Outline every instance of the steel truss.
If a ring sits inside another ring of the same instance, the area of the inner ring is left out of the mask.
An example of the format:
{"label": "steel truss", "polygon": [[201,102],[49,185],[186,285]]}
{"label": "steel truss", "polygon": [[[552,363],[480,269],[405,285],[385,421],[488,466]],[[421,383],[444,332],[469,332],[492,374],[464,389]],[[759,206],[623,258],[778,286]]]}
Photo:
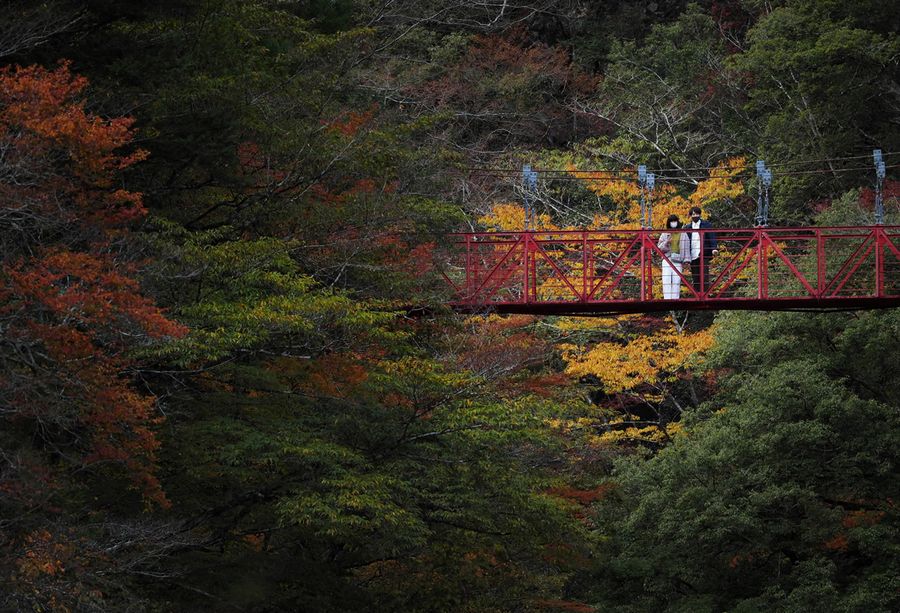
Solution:
{"label": "steel truss", "polygon": [[717,234],[719,254],[700,261],[709,280],[706,291],[693,285],[688,263],[680,274],[680,299],[662,300],[661,263],[673,261],[657,247],[660,230],[556,231],[535,231],[456,234],[437,264],[453,295],[448,302],[457,310],[467,312],[495,311],[509,313],[590,315],[678,310],[825,310],[900,307],[900,226],[861,227],[674,230],[673,242],[681,232],[700,233],[700,245],[709,231]]}

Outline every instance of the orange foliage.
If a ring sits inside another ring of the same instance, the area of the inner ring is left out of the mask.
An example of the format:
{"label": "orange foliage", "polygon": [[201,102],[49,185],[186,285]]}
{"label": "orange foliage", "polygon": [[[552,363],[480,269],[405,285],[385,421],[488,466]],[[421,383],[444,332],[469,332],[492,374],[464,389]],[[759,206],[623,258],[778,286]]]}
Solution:
{"label": "orange foliage", "polygon": [[353,137],[357,135],[361,128],[369,124],[374,117],[379,107],[376,103],[368,110],[363,112],[349,111],[343,114],[338,118],[330,122],[322,122],[327,126],[329,131],[339,134],[345,137]]}
{"label": "orange foliage", "polygon": [[[102,326],[111,320],[123,317],[152,338],[183,335],[187,332],[184,327],[165,318],[160,309],[147,298],[140,295],[138,282],[120,273],[117,264],[100,255],[59,250],[47,253],[43,258],[5,268],[13,290],[28,308],[41,309],[58,317],[69,319],[76,318],[81,326],[94,326],[95,335],[100,335]],[[116,342],[111,337],[102,340]],[[126,329],[119,329],[119,334],[125,333]]]}
{"label": "orange foliage", "polygon": [[849,541],[845,533],[839,533],[835,536],[824,543],[824,547],[829,550],[838,551],[846,551],[849,545]]}
{"label": "orange foliage", "polygon": [[[13,367],[0,382],[0,395],[13,418],[28,418],[40,423],[34,441],[47,437],[72,437],[66,441],[50,441],[51,447],[61,443],[78,455],[71,456],[83,465],[119,465],[148,504],[168,505],[155,473],[155,454],[159,445],[153,430],[159,424],[153,397],[136,392],[126,374],[135,364],[129,353],[154,339],[183,336],[187,329],[169,319],[142,293],[123,249],[127,236],[126,223],[145,215],[140,195],[117,187],[120,171],[147,157],[144,151],[121,152],[133,138],[131,118],[103,119],[86,111],[84,97],[87,80],[71,74],[67,62],[51,71],[37,66],[0,68],[0,144],[6,149],[4,163],[29,177],[27,181],[0,184],[0,203],[26,211],[33,228],[3,228],[16,251],[3,254],[0,264],[0,313],[6,321],[2,340],[20,349],[34,367]],[[27,489],[6,484],[10,490],[25,493]]]}
{"label": "orange foliage", "polygon": [[[489,213],[479,218],[479,223],[489,228],[499,231],[520,231],[524,229],[525,219],[525,210],[521,205],[513,203],[500,203],[494,205]],[[545,230],[556,230],[561,229],[552,223],[550,216],[545,214],[536,215],[535,224],[536,229]]]}
{"label": "orange foliage", "polygon": [[751,552],[746,554],[738,554],[733,556],[729,561],[729,567],[733,569],[737,568],[741,563],[753,561],[754,556]]}
{"label": "orange foliage", "polygon": [[546,490],[548,494],[562,498],[580,505],[588,505],[599,500],[603,499],[607,496],[615,489],[615,485],[611,483],[606,483],[594,488],[586,490],[576,488],[569,486],[559,486]]}
{"label": "orange foliage", "polygon": [[842,525],[847,528],[851,528],[859,526],[873,526],[879,524],[885,516],[885,511],[863,510],[855,510],[847,513],[842,520]]}
{"label": "orange foliage", "polygon": [[[133,220],[145,214],[140,194],[113,188],[115,175],[120,171],[145,158],[146,151],[137,150],[129,154],[122,154],[118,151],[132,140],[132,118],[103,119],[86,112],[82,94],[87,85],[86,79],[70,74],[68,62],[64,62],[53,72],[40,67],[4,67],[0,72],[0,139],[11,142],[13,154],[19,160],[31,162],[55,158],[61,155],[64,160],[65,173],[53,172],[52,188],[74,206],[75,211],[67,211],[97,224],[109,227]],[[45,202],[48,207],[58,204],[59,197]],[[42,188],[51,187],[49,180]]]}
{"label": "orange foliage", "polygon": [[362,363],[362,358],[358,354],[348,353],[332,353],[323,356],[310,364],[310,372],[304,384],[306,391],[312,395],[339,398],[344,398],[354,395],[360,386],[368,377],[368,371]]}
{"label": "orange foliage", "polygon": [[265,535],[261,533],[256,534],[247,534],[242,537],[242,539],[247,545],[250,549],[256,552],[262,552],[264,547]]}
{"label": "orange foliage", "polygon": [[24,553],[16,562],[20,575],[27,580],[33,580],[42,575],[56,575],[65,571],[64,560],[70,556],[73,548],[56,541],[51,533],[45,529],[41,529],[28,534],[24,539],[25,549]]}
{"label": "orange foliage", "polygon": [[[843,517],[841,523],[845,529],[850,529],[861,526],[870,527],[879,524],[885,516],[885,512],[877,510],[858,509],[846,512]],[[833,551],[847,551],[850,543],[847,533],[840,531],[836,535],[822,544],[824,548]]]}

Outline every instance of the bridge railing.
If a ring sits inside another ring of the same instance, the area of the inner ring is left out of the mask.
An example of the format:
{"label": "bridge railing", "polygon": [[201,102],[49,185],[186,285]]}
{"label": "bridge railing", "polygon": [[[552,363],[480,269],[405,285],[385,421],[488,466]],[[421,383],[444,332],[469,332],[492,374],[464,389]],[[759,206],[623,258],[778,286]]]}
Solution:
{"label": "bridge railing", "polygon": [[688,262],[679,267],[680,292],[677,300],[663,300],[662,267],[678,258],[665,254],[658,244],[661,230],[486,232],[454,235],[438,267],[453,294],[451,302],[459,308],[475,310],[486,308],[525,312],[574,311],[579,306],[609,306],[611,311],[662,310],[672,308],[769,308],[824,305],[840,306],[900,297],[900,226],[876,226],[868,227],[711,229],[671,231],[673,244],[683,234],[705,246],[709,234],[716,235],[718,254],[699,259],[708,281],[706,287],[693,278]]}

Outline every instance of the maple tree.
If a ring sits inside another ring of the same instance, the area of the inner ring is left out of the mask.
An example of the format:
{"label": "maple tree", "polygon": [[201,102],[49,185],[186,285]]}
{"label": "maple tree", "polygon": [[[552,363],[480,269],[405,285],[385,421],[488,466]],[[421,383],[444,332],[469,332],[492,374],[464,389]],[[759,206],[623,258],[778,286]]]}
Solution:
{"label": "maple tree", "polygon": [[[132,139],[130,118],[106,120],[86,110],[84,93],[87,83],[64,63],[52,70],[36,66],[0,68],[0,147],[4,152],[0,168],[0,221],[5,247],[0,268],[0,341],[3,466],[0,481],[0,507],[18,536],[2,544],[6,553],[18,557],[18,572],[35,589],[12,592],[25,599],[17,602],[64,609],[78,595],[40,588],[39,578],[63,574],[60,559],[68,558],[61,544],[47,545],[49,560],[41,562],[36,543],[58,542],[47,530],[27,536],[40,520],[64,522],[68,502],[85,494],[99,481],[123,495],[132,490],[149,507],[164,507],[169,504],[157,476],[157,427],[162,420],[154,397],[135,386],[133,350],[185,334],[184,327],[167,318],[135,281],[138,261],[128,255],[129,223],[144,215],[140,195],[121,188],[116,181],[122,170],[145,157],[141,150],[126,151]],[[33,481],[40,474],[40,487]]]}
{"label": "maple tree", "polygon": [[[755,156],[797,174],[776,173],[774,210],[784,218],[835,224],[871,218],[872,192],[845,189],[871,183],[871,169],[837,165],[828,180],[795,161],[892,148],[896,101],[884,84],[896,79],[896,6],[874,2],[683,0],[590,3],[550,0],[510,3],[231,0],[130,3],[13,0],[0,15],[0,55],[6,62],[51,66],[70,56],[73,68],[4,68],[0,102],[0,609],[79,611],[155,610],[486,611],[725,610],[896,609],[895,418],[897,361],[875,353],[893,346],[896,323],[890,313],[824,317],[711,316],[577,319],[451,315],[429,266],[442,252],[445,232],[467,228],[521,229],[520,164],[581,172],[540,182],[535,198],[540,229],[637,228],[638,196],[632,177],[635,165],[681,169],[675,182],[657,181],[654,220],[699,204],[719,228],[751,224],[754,203],[743,182]],[[891,218],[897,205],[890,176],[884,189]],[[550,295],[566,291],[552,278],[537,289]]]}

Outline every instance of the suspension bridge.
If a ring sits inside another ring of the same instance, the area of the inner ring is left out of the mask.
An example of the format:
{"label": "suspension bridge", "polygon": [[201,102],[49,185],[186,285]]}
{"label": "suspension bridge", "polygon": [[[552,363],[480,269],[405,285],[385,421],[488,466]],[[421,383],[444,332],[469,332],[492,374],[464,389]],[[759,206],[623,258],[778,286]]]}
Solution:
{"label": "suspension bridge", "polygon": [[682,233],[717,234],[718,255],[699,259],[708,286],[693,278],[688,265],[679,273],[680,295],[677,299],[662,299],[661,272],[662,263],[672,261],[658,246],[660,230],[556,231],[486,232],[454,235],[439,271],[451,290],[450,306],[461,312],[482,312],[580,315],[688,310],[831,310],[900,307],[900,225],[863,227],[672,230],[673,236]]}
{"label": "suspension bridge", "polygon": [[[661,230],[651,228],[653,175],[640,166],[638,174],[641,191],[642,229],[546,231],[528,229],[533,223],[533,207],[528,196],[535,188],[537,176],[528,166],[522,171],[525,190],[525,229],[517,232],[476,232],[451,235],[437,267],[450,292],[449,303],[456,311],[534,314],[587,315],[690,310],[840,310],[900,307],[900,226],[885,225],[881,191],[886,169],[880,150],[875,150],[876,188],[875,225],[830,227],[767,227],[772,173],[761,160],[755,165],[760,186],[756,228],[679,229],[669,231],[674,242],[685,232],[702,246],[712,232],[717,240],[717,254],[699,258],[699,274],[692,274],[689,264],[680,265],[658,246]],[[663,299],[662,268],[666,264],[675,270],[680,287],[676,298]]]}

